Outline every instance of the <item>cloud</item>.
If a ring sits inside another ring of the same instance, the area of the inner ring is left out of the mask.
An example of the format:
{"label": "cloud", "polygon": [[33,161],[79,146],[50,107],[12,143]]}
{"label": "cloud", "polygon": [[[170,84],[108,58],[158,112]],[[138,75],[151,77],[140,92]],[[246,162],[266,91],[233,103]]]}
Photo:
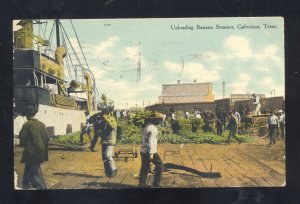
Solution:
{"label": "cloud", "polygon": [[71,38],[69,39],[70,43],[70,45],[68,42],[68,46],[72,46],[72,51],[73,53],[73,48],[76,53],[81,53],[81,50],[78,42],[76,38]]}
{"label": "cloud", "polygon": [[248,90],[249,83],[251,79],[252,78],[248,75],[244,73],[240,73],[236,79],[237,79],[235,83],[231,83],[229,86],[230,93],[238,94],[242,94],[247,92]]}
{"label": "cloud", "polygon": [[262,85],[264,85],[264,86],[272,88],[274,84],[273,81],[274,80],[270,77],[265,77],[264,79],[263,77]]}
{"label": "cloud", "polygon": [[117,36],[113,36],[109,37],[106,41],[101,42],[96,48],[96,52],[100,54],[101,54],[106,51],[106,50],[115,46],[116,42],[117,42],[121,39]]}
{"label": "cloud", "polygon": [[96,66],[91,66],[90,69],[93,74],[95,78],[97,84],[97,80],[99,80],[105,77],[106,73],[105,71]]}
{"label": "cloud", "polygon": [[[161,90],[161,86],[157,84],[153,84],[148,82],[143,81],[139,84],[131,81],[123,81],[117,80],[110,78],[103,78],[97,85],[100,94],[105,93],[108,97],[110,99],[114,100],[116,108],[126,108],[126,106],[131,107],[135,107],[137,103],[141,107],[144,99],[144,105],[148,105],[149,101],[152,103],[156,100]],[[146,78],[150,79],[154,76],[150,75],[147,75]]]}
{"label": "cloud", "polygon": [[285,94],[284,86],[280,86],[276,84],[278,83],[274,82],[273,78],[272,78],[268,76],[269,77],[264,77],[262,80],[262,86],[267,87],[268,87],[270,91],[273,90],[275,90],[276,93],[274,93],[278,96],[284,96]]}
{"label": "cloud", "polygon": [[218,70],[221,68],[219,66],[213,67],[216,69],[211,68],[211,69],[204,67],[202,64],[193,62],[187,63],[183,65],[168,61],[167,60],[164,64],[165,68],[171,72],[180,74],[181,71],[181,77],[191,81],[195,79],[200,82],[211,82],[216,81],[220,78]]}
{"label": "cloud", "polygon": [[239,36],[234,36],[236,35],[228,37],[224,40],[224,44],[223,44],[225,48],[228,52],[227,53],[227,57],[231,58],[236,57],[240,58],[244,60],[249,58],[252,54],[252,50],[249,45],[249,41],[247,38]]}
{"label": "cloud", "polygon": [[266,60],[268,58],[272,58],[277,55],[278,51],[278,46],[274,45],[267,45],[263,50],[259,52],[255,55],[253,56],[259,61]]}
{"label": "cloud", "polygon": [[266,65],[261,63],[262,64],[258,64],[254,65],[254,70],[261,72],[265,72],[266,73],[270,71],[270,67]]}
{"label": "cloud", "polygon": [[121,54],[126,56],[125,57],[125,58],[127,61],[128,62],[132,64],[132,63],[136,63],[136,65],[137,65],[139,58],[139,54],[140,56],[140,57],[142,68],[144,67],[148,67],[149,65],[148,61],[147,61],[143,55],[144,54],[139,53],[139,47],[125,47],[124,49],[124,53]]}
{"label": "cloud", "polygon": [[137,47],[126,47],[125,50],[125,57],[126,59],[136,63],[138,62],[139,48]]}
{"label": "cloud", "polygon": [[257,62],[265,64],[269,64],[271,63],[282,70],[284,69],[284,62],[282,58],[280,57],[279,56],[279,48],[278,46],[273,44],[268,44],[270,45],[266,45],[262,50],[258,52],[253,56],[256,61],[257,59]]}
{"label": "cloud", "polygon": [[222,54],[217,52],[211,51],[207,51],[209,52],[201,53],[195,53],[190,56],[194,58],[196,59],[205,60],[218,60],[222,58]]}
{"label": "cloud", "polygon": [[106,58],[111,58],[112,56],[112,55],[109,50],[109,49],[114,48],[116,44],[120,39],[120,37],[116,36],[112,36],[106,39],[106,40],[95,46],[94,50],[94,54],[99,58],[99,57]]}
{"label": "cloud", "polygon": [[154,74],[150,74],[146,75],[143,75],[142,78],[142,82],[147,82],[145,83],[150,82],[154,79]]}

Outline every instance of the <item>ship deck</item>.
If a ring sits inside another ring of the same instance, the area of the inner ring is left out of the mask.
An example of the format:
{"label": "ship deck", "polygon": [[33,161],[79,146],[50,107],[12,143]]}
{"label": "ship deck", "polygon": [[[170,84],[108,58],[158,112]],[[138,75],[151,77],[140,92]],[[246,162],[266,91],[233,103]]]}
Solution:
{"label": "ship deck", "polygon": [[[221,144],[217,145],[207,144],[184,144],[183,146],[172,144],[164,144],[158,145],[158,151],[166,167],[165,171],[162,174],[162,187],[167,188],[220,187],[239,186],[254,187],[285,186],[285,146],[284,142],[280,140],[273,147],[268,147],[268,140],[256,138],[253,143],[233,144],[229,145]],[[101,154],[101,145],[96,146],[96,152],[84,151],[69,151],[61,147],[49,145],[49,161],[42,164],[42,171],[47,185],[49,189],[86,189],[125,188],[137,188],[138,184],[138,179],[141,162],[140,155],[136,158],[120,158],[115,160],[118,170],[118,174],[112,178],[107,178],[104,174],[104,169]],[[15,147],[15,166],[18,177],[17,181],[18,187],[22,183],[22,179],[24,167],[20,162],[22,151],[22,147]],[[151,185],[153,178],[153,174],[149,173],[147,181],[147,185]],[[117,147],[128,147],[128,145],[120,145]],[[140,148],[136,146],[138,153]]]}

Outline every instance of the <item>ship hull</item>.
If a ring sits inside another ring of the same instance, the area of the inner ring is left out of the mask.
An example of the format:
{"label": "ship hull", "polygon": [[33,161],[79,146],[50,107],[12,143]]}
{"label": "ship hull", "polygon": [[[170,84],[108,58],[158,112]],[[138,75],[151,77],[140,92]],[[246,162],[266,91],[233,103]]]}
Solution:
{"label": "ship hull", "polygon": [[[39,109],[36,115],[35,114],[35,118],[39,120],[45,124],[49,132],[50,136],[54,136],[63,135],[67,133],[73,132],[80,131],[82,122],[85,122],[85,117],[84,110],[74,110],[55,107],[41,104],[39,104],[38,109]],[[18,136],[23,124],[27,121],[25,116],[19,116],[14,119],[14,136]]]}

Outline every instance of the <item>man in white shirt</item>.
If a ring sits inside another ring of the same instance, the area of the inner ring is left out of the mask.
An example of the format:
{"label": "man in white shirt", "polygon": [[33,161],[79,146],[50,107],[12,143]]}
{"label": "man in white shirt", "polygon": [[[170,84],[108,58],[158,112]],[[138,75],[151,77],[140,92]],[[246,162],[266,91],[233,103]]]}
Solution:
{"label": "man in white shirt", "polygon": [[185,111],[185,116],[188,120],[189,118],[189,112],[187,111]]}
{"label": "man in white shirt", "polygon": [[150,166],[150,162],[152,162],[155,166],[154,180],[152,186],[155,187],[160,187],[161,174],[163,166],[162,160],[161,159],[157,152],[158,129],[156,127],[162,120],[162,118],[160,114],[156,112],[153,112],[150,117],[145,119],[145,124],[142,130],[142,137],[141,156],[141,160],[142,158],[140,173],[139,182],[139,186],[142,187],[146,187],[146,182],[148,173]]}
{"label": "man in white shirt", "polygon": [[280,134],[282,139],[284,139],[285,135],[285,112],[284,114],[283,110],[279,110],[278,112],[279,116],[278,117],[280,129]]}
{"label": "man in white shirt", "polygon": [[197,119],[201,119],[201,115],[199,110],[196,110],[195,112],[195,116]]}
{"label": "man in white shirt", "polygon": [[273,144],[271,143],[276,144],[275,139],[275,135],[276,137],[279,126],[279,123],[278,118],[275,114],[275,111],[272,111],[272,114],[268,119],[269,134],[270,138],[269,146],[270,146]]}
{"label": "man in white shirt", "polygon": [[239,112],[238,112],[234,109],[232,113],[234,114],[232,114],[233,116],[236,120],[237,127],[237,131],[238,133],[238,128],[240,124],[241,120],[241,116],[240,116]]}
{"label": "man in white shirt", "polygon": [[254,115],[260,115],[260,111],[261,105],[259,100],[260,100],[259,96],[258,96],[254,93],[253,92],[252,97],[255,99],[253,105],[255,106],[255,110],[253,112]]}

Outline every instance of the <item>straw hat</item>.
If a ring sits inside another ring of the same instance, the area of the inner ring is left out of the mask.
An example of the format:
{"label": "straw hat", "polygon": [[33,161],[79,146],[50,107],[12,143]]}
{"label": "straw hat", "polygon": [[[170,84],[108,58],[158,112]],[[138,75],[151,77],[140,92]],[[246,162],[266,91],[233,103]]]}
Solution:
{"label": "straw hat", "polygon": [[156,112],[152,112],[150,116],[147,118],[152,119],[162,119],[163,118],[161,114],[160,113],[155,111]]}

